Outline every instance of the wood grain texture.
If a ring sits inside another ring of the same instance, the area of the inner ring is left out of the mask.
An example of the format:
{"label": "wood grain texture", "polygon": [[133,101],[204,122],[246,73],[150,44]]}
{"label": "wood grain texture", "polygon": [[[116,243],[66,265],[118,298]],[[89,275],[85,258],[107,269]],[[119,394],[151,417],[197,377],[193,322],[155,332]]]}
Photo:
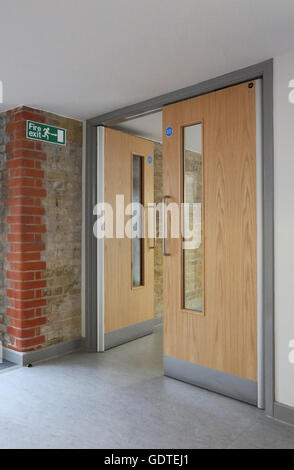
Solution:
{"label": "wood grain texture", "polygon": [[[105,265],[104,269],[105,279],[105,333],[106,333],[154,318],[154,250],[150,249],[154,240],[144,239],[144,286],[137,288],[132,288],[132,240],[126,237],[122,238],[105,239]],[[132,155],[136,154],[144,157],[144,204],[153,203],[154,199],[154,183],[153,164],[147,164],[148,156],[154,157],[154,146],[153,142],[126,134],[106,127],[105,132],[105,167],[104,171],[105,185],[104,196],[107,203],[111,204],[114,209],[114,218],[115,220],[116,195],[125,195],[125,207],[132,202]],[[125,216],[125,222],[129,220],[132,216]],[[116,235],[116,224],[114,224],[114,235]]]}
{"label": "wood grain texture", "polygon": [[181,240],[175,239],[168,242],[172,256],[164,259],[164,306],[165,328],[165,354],[174,357],[252,380],[257,380],[257,242],[256,209],[256,143],[255,88],[249,89],[248,83],[236,86],[166,107],[163,112],[163,128],[171,126],[174,131],[171,137],[164,136],[163,145],[163,164],[164,194],[171,194],[173,202],[181,202],[182,127],[203,122],[203,146],[204,220],[205,224],[204,239],[204,281],[205,315],[201,317],[181,310]]}

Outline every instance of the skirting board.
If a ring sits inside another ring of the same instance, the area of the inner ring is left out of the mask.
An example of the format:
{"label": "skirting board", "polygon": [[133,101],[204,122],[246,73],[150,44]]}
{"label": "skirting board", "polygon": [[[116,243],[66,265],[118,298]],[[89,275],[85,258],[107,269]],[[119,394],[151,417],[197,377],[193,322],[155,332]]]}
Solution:
{"label": "skirting board", "polygon": [[275,402],[274,405],[274,418],[280,421],[282,421],[289,424],[294,425],[294,408],[292,407]]}
{"label": "skirting board", "polygon": [[152,319],[133,325],[117,330],[107,333],[104,336],[105,350],[107,350],[137,339],[141,337],[149,335],[153,333],[154,329],[154,319]]}
{"label": "skirting board", "polygon": [[61,343],[42,349],[35,351],[24,353],[19,352],[12,350],[8,348],[4,348],[3,353],[3,357],[7,360],[12,362],[18,365],[24,366],[53,358],[76,352],[82,349],[83,339],[79,339],[68,342]]}
{"label": "skirting board", "polygon": [[253,405],[257,405],[257,383],[247,379],[204,367],[182,360],[167,356],[164,356],[164,367],[165,375],[172,378],[221,394]]}

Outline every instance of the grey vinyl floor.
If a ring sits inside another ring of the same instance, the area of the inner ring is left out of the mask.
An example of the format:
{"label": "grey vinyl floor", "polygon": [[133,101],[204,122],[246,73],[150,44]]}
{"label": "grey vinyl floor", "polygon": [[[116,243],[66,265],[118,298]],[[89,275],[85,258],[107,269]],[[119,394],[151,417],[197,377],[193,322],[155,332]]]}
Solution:
{"label": "grey vinyl floor", "polygon": [[39,364],[31,368],[19,368],[0,375],[0,448],[127,448],[131,449],[142,448],[219,448],[294,448],[294,428],[265,417],[262,412],[253,407],[163,376],[162,361],[162,331],[157,327],[154,334],[101,354],[77,353]]}

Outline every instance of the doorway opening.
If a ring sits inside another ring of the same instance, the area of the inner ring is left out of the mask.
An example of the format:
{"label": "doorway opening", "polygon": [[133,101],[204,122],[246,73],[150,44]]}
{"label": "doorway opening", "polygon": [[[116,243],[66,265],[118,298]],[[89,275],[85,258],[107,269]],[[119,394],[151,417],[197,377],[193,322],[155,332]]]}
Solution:
{"label": "doorway opening", "polygon": [[[163,312],[163,263],[162,240],[159,236],[160,224],[160,215],[157,210],[162,200],[163,185],[162,164],[162,112],[153,114],[104,128],[98,128],[98,168],[99,182],[98,186],[99,202],[103,207],[101,214],[97,205],[97,225],[104,230],[101,235],[97,234],[98,242],[98,263],[99,268],[97,301],[98,305],[98,351],[107,350],[153,333],[155,328],[157,333],[157,346],[162,336]],[[103,223],[98,221],[102,215]]]}
{"label": "doorway opening", "polygon": [[[140,114],[148,113],[151,109],[156,110],[171,103],[178,102],[182,99],[186,99],[216,90],[221,90],[229,86],[260,78],[264,78],[262,113],[265,118],[262,125],[263,144],[264,142],[261,172],[263,176],[262,199],[263,212],[262,216],[264,225],[262,235],[262,262],[265,275],[261,281],[264,300],[262,308],[262,318],[264,322],[265,338],[260,350],[265,362],[262,374],[265,381],[265,405],[268,414],[272,414],[273,402],[273,345],[272,341],[273,325],[273,235],[272,227],[273,217],[272,179],[273,171],[272,124],[272,62],[270,61],[228,75],[190,88],[154,99],[149,102],[143,103],[95,118],[88,122],[88,130],[91,129],[88,140],[88,154],[92,154],[96,144],[94,133],[95,126],[100,125],[114,126],[123,125],[117,121],[125,120]],[[87,326],[88,332],[87,339],[89,344],[94,344],[95,333],[91,333]],[[169,249],[174,245],[166,246],[163,242],[163,250],[167,257]],[[205,291],[203,304],[197,307],[198,311],[205,309]],[[198,119],[193,124],[189,119],[185,121],[186,126],[199,123]],[[89,264],[88,275],[94,266]],[[164,194],[163,198],[169,198],[169,194]],[[89,252],[94,252],[90,246]],[[94,301],[91,306],[96,306]],[[167,132],[171,129],[166,127]],[[184,299],[188,304],[188,299]],[[199,304],[199,295],[197,300]]]}
{"label": "doorway opening", "polygon": [[[165,321],[164,338],[164,374],[263,408],[262,346],[263,342],[262,320],[262,293],[258,291],[258,274],[262,279],[262,267],[258,260],[258,241],[262,228],[262,210],[258,206],[262,183],[258,179],[261,153],[257,147],[257,133],[262,127],[260,123],[261,81],[255,80],[167,106],[159,113],[137,118],[103,130],[103,152],[99,157],[104,161],[104,211],[103,215],[104,271],[104,329],[100,332],[106,350],[154,332],[154,313],[161,301]],[[161,240],[163,254],[158,256],[157,240]],[[157,296],[155,285],[162,291],[162,299]],[[155,197],[155,189],[161,193],[158,201]],[[156,116],[164,124],[156,126]],[[101,225],[101,214],[97,211],[99,218],[97,224]],[[160,185],[156,188],[154,182],[160,180]],[[156,225],[150,233],[149,225]],[[109,227],[115,219],[115,227]],[[155,265],[161,272],[154,271]]]}

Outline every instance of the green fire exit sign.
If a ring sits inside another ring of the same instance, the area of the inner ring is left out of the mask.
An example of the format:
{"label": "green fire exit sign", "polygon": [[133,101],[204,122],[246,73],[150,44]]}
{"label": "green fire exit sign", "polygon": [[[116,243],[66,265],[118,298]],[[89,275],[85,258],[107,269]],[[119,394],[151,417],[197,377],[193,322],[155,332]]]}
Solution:
{"label": "green fire exit sign", "polygon": [[65,129],[47,125],[45,124],[27,120],[26,133],[26,137],[29,139],[41,141],[61,145],[66,145],[66,131]]}

